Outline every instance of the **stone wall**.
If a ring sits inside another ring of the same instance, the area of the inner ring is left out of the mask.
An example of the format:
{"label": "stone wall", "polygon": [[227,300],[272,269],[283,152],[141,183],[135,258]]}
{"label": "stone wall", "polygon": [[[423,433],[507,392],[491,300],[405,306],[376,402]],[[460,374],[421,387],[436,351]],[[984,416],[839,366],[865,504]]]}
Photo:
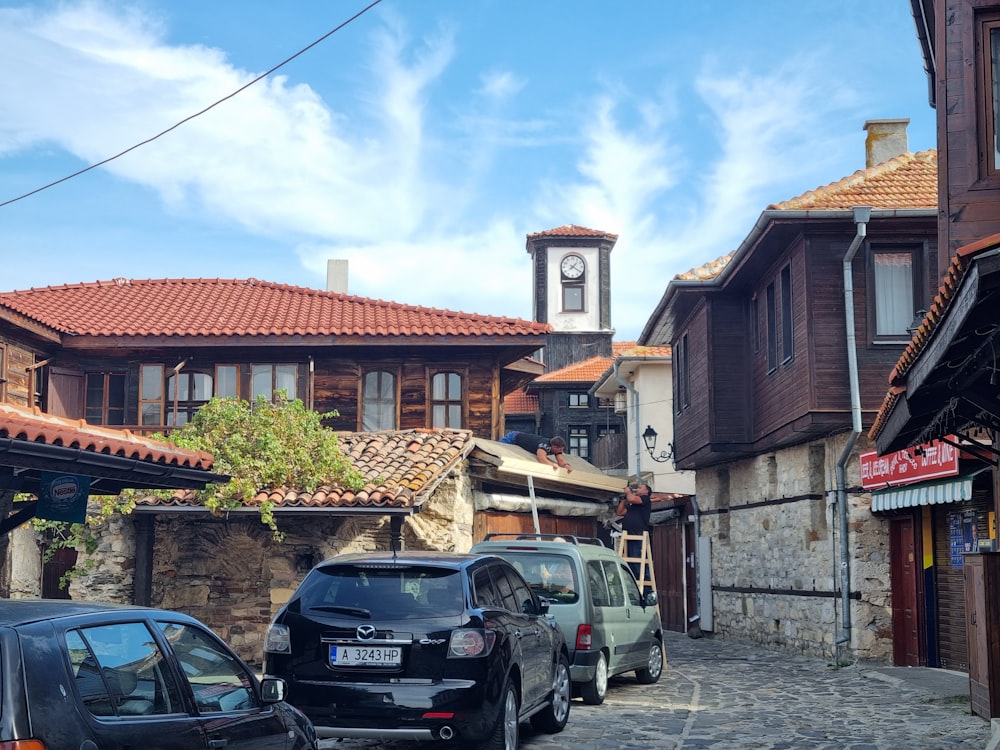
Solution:
{"label": "stone wall", "polygon": [[[702,514],[701,534],[712,538],[713,628],[719,634],[793,652],[829,658],[844,658],[835,644],[842,632],[840,587],[840,546],[836,504],[836,464],[848,436],[841,435],[697,472],[697,497]],[[858,446],[847,467],[851,591],[860,593],[860,599],[851,599],[849,659],[891,661],[892,655],[888,533],[885,521],[870,514],[870,495],[860,491],[857,454],[869,448]]]}

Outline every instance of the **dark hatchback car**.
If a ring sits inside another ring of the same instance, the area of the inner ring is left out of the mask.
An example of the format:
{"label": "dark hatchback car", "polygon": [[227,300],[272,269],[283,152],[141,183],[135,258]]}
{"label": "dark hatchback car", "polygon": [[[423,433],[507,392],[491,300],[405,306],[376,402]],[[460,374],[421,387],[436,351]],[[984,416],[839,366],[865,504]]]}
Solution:
{"label": "dark hatchback car", "polygon": [[4,600],[0,602],[0,749],[13,750],[196,750],[225,747],[229,750],[317,750],[317,740],[312,726],[301,713],[281,700],[286,688],[280,680],[258,681],[250,669],[211,631],[192,617],[164,610],[62,600]]}
{"label": "dark hatchback car", "polygon": [[288,700],[312,719],[319,737],[449,741],[462,747],[514,750],[518,744],[520,723],[529,719],[537,730],[556,734],[568,723],[571,687],[567,646],[560,628],[546,615],[547,604],[534,594],[511,564],[496,556],[424,552],[347,554],[316,565],[272,623],[265,646],[265,674],[283,678],[289,685]]}

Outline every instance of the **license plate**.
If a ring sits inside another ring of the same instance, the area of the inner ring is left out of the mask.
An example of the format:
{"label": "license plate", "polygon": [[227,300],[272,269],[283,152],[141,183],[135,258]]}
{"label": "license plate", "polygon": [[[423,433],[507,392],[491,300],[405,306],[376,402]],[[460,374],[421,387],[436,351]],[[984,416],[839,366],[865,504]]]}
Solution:
{"label": "license plate", "polygon": [[353,646],[331,645],[329,652],[329,663],[334,666],[400,666],[402,658],[402,647],[372,646]]}

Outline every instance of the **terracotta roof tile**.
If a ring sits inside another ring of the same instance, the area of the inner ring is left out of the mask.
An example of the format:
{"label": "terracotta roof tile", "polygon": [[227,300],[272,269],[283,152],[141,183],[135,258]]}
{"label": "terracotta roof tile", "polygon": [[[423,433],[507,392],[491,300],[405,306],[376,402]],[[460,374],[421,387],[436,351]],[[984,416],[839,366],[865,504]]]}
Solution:
{"label": "terracotta roof tile", "polygon": [[[440,483],[474,447],[472,433],[467,430],[420,429],[416,430],[357,433],[338,433],[340,449],[365,479],[364,487],[356,491],[336,486],[324,485],[311,492],[300,491],[293,488],[278,488],[257,494],[255,505],[267,499],[274,502],[277,508],[395,508],[404,509],[417,507],[427,500]],[[143,505],[161,507],[196,507],[200,505],[192,492],[178,492],[168,500],[148,497],[140,501]]]}
{"label": "terracotta roof tile", "polygon": [[214,457],[206,452],[179,448],[172,443],[159,441],[137,436],[126,430],[117,430],[88,424],[82,420],[71,420],[43,413],[36,408],[29,411],[7,404],[0,403],[0,437],[77,449],[95,453],[172,466],[209,471],[214,463]]}
{"label": "terracotta roof tile", "polygon": [[613,357],[592,357],[578,363],[541,375],[531,383],[550,383],[557,382],[592,383],[597,381],[600,377],[611,365],[613,361]]}
{"label": "terracotta roof tile", "polygon": [[[769,205],[767,210],[813,210],[817,211],[850,210],[857,206],[869,206],[875,209],[932,209],[937,207],[937,153],[934,149],[915,153],[908,152],[866,169],[859,170],[850,176],[782,202]],[[688,271],[677,274],[674,278],[681,281],[708,281],[719,276],[735,255],[734,251]]]}
{"label": "terracotta roof tile", "polygon": [[653,358],[672,357],[672,348],[667,345],[659,345],[657,346],[634,346],[618,353],[619,356],[633,359],[646,357]]}
{"label": "terracotta roof tile", "polygon": [[65,334],[98,336],[210,336],[323,335],[358,336],[513,336],[545,334],[551,330],[549,325],[512,318],[487,316],[414,306],[256,280],[194,279],[116,280],[66,285],[0,293],[0,304]]}
{"label": "terracotta roof tile", "polygon": [[772,210],[849,210],[856,206],[869,206],[876,209],[924,209],[937,207],[937,153],[934,149],[915,153],[908,152],[866,169],[857,171],[852,175],[830,184],[805,193],[795,198],[769,206]]}
{"label": "terracotta roof tile", "polygon": [[528,240],[544,237],[574,237],[605,238],[617,240],[618,235],[571,224],[556,228],[528,234]]}
{"label": "terracotta roof tile", "polygon": [[529,394],[523,389],[519,389],[507,394],[504,399],[504,413],[508,415],[519,414],[533,414],[539,411],[539,400],[537,395]]}

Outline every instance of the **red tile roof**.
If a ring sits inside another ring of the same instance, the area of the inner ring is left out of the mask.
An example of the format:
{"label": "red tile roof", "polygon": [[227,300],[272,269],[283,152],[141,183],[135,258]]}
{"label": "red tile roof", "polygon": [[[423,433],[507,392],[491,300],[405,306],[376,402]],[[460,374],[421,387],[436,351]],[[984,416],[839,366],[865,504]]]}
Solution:
{"label": "red tile roof", "polygon": [[0,437],[82,450],[95,453],[159,464],[208,471],[214,463],[214,457],[207,452],[182,449],[169,442],[163,442],[137,436],[126,430],[118,430],[92,425],[80,420],[71,420],[43,413],[36,408],[29,411],[7,404],[0,403]]}
{"label": "red tile roof", "polygon": [[252,336],[281,335],[400,336],[506,336],[543,335],[551,330],[549,325],[512,318],[487,316],[414,306],[256,280],[194,279],[116,280],[66,285],[0,293],[0,307],[9,308],[64,334],[99,336]]}
{"label": "red tile roof", "polygon": [[[452,470],[475,447],[472,433],[467,430],[421,429],[417,430],[359,433],[338,433],[340,449],[365,479],[365,485],[358,492],[337,486],[323,485],[311,493],[284,487],[259,493],[255,499],[256,506],[265,500],[272,500],[277,508],[369,508],[375,511],[383,508],[412,509],[424,503]],[[145,498],[139,503],[145,506],[166,507],[197,507],[201,505],[192,492],[178,492],[168,500],[152,497]]]}
{"label": "red tile roof", "polygon": [[529,394],[523,389],[519,389],[510,393],[504,397],[504,413],[508,415],[519,414],[533,414],[539,411],[539,400],[537,395]]}
{"label": "red tile roof", "polygon": [[535,379],[532,383],[552,383],[556,382],[593,383],[606,371],[613,361],[611,357],[598,357],[590,358],[549,373],[544,374]]}
{"label": "red tile roof", "polygon": [[907,152],[830,184],[805,193],[795,198],[769,206],[771,210],[849,210],[856,206],[869,206],[875,209],[924,209],[937,207],[937,153],[934,149],[915,153]]}
{"label": "red tile roof", "polygon": [[[934,149],[915,153],[908,152],[866,169],[857,171],[852,175],[785,201],[767,206],[770,211],[795,210],[823,211],[850,210],[857,206],[869,206],[876,210],[909,209],[932,209],[937,207],[937,153]],[[719,276],[735,255],[735,251],[702,265],[678,274],[674,278],[680,281],[709,281]]]}
{"label": "red tile roof", "polygon": [[527,235],[528,240],[544,237],[573,237],[604,238],[617,240],[618,235],[571,224],[556,228],[533,233]]}

